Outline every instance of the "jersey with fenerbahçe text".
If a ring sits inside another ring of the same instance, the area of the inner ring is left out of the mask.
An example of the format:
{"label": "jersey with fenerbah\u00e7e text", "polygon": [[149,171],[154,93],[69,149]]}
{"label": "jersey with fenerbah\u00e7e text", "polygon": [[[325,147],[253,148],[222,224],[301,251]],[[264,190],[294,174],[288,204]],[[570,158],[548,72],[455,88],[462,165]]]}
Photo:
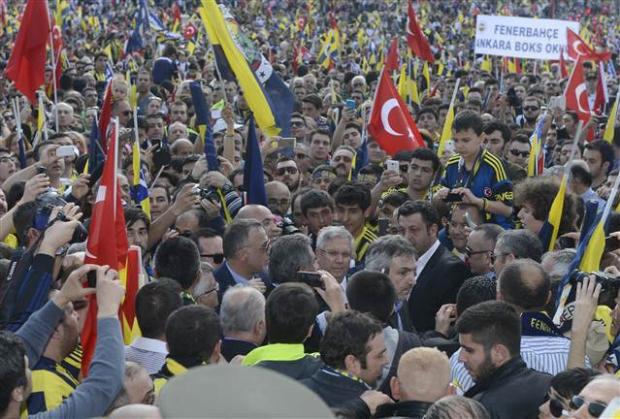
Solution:
{"label": "jersey with fenerbah\u00e7e text", "polygon": [[[492,201],[498,201],[510,206],[512,206],[513,194],[513,187],[512,183],[508,178],[503,164],[501,160],[486,150],[482,150],[477,159],[472,170],[468,172],[465,167],[463,159],[458,155],[451,157],[447,162],[444,176],[441,181],[442,185],[449,188],[465,187],[470,189],[475,196],[479,198],[485,198]],[[485,221],[495,223],[506,229],[513,229],[513,223],[511,218],[496,214],[491,214],[487,212],[485,215]]]}

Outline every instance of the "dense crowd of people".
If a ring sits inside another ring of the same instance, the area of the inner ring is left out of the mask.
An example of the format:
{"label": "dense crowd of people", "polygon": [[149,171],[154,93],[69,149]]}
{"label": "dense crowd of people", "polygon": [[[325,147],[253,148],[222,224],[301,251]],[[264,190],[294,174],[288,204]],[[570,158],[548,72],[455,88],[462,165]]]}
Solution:
{"label": "dense crowd of people", "polygon": [[[294,104],[278,136],[258,124],[238,82],[227,77],[198,12],[201,1],[55,1],[48,5],[63,39],[61,52],[45,67],[45,81],[33,103],[5,76],[0,83],[0,417],[216,417],[225,411],[240,417],[299,417],[518,418],[617,417],[620,407],[620,216],[617,178],[620,167],[620,124],[604,139],[618,90],[616,70],[606,72],[608,102],[585,123],[560,100],[568,80],[558,62],[521,60],[519,70],[509,69],[502,57],[475,56],[472,46],[477,14],[576,20],[595,47],[612,53],[604,68],[614,69],[620,49],[617,12],[608,1],[421,1],[414,6],[435,58],[432,66],[411,55],[404,41],[408,2],[284,1],[233,0],[223,2],[245,36],[283,82]],[[416,71],[394,72],[394,80],[411,77],[416,92],[399,88],[426,146],[388,154],[367,130],[375,93],[391,38],[400,37],[400,63]],[[125,230],[106,225],[97,239],[125,236],[139,255],[139,291],[127,293],[127,275],[114,266],[91,264],[95,206],[106,198],[105,168],[113,151],[104,147],[111,132],[119,145],[116,172]],[[7,67],[26,2],[0,2],[0,67]],[[94,356],[87,366],[83,339],[89,314],[97,330]],[[589,101],[597,96],[597,63],[584,63]],[[208,117],[206,134],[195,99],[196,85],[206,99]],[[440,142],[457,82],[450,142]],[[535,136],[542,138],[541,168],[532,174]],[[337,27],[338,43],[325,59],[325,45]],[[601,241],[589,227],[605,216]],[[126,326],[129,305],[139,327]],[[256,202],[257,190],[264,188],[264,202]],[[98,136],[106,117],[111,128]]]}

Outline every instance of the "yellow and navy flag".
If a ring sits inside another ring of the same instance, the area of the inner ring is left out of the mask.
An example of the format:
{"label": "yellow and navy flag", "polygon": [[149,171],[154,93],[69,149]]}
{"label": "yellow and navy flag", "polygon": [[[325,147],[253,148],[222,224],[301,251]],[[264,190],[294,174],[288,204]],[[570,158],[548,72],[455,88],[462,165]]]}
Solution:
{"label": "yellow and navy flag", "polygon": [[[281,118],[282,112],[274,111],[275,107],[280,107],[292,98],[292,94],[285,96],[278,103],[275,99],[271,100],[266,92],[267,85],[272,82],[277,86],[272,90],[278,90],[282,84],[277,83],[277,74],[261,54],[252,57],[252,64],[256,63],[258,67],[257,74],[253,71],[249,61],[246,57],[248,50],[242,51],[233,38],[222,13],[215,0],[202,0],[202,5],[199,12],[216,57],[216,63],[223,78],[228,79],[225,73],[224,62],[234,75],[255,118],[258,125],[267,136],[274,136],[279,134],[281,130],[286,131],[290,124],[290,117],[287,123],[286,118]],[[264,77],[265,89],[261,83],[259,76]],[[290,106],[289,115],[294,106]],[[270,74],[260,74],[264,72]]]}
{"label": "yellow and navy flag", "polygon": [[551,206],[548,217],[539,234],[543,247],[547,251],[551,251],[555,250],[555,245],[558,235],[563,213],[563,209],[566,193],[568,175],[564,173],[557,193]]}
{"label": "yellow and navy flag", "polygon": [[613,105],[611,111],[610,109],[608,120],[603,135],[603,139],[609,143],[612,143],[613,140],[618,110],[618,103],[620,99],[620,94],[616,94],[616,99]]}
{"label": "yellow and navy flag", "polygon": [[[335,64],[338,59],[338,55],[340,48],[340,35],[339,31],[337,27],[332,27],[328,32],[326,36],[322,46],[317,60],[320,65],[324,68],[331,68]],[[374,64],[373,62],[368,64]]]}
{"label": "yellow and navy flag", "polygon": [[528,175],[529,177],[541,175],[543,171],[544,167],[543,133],[543,129],[546,114],[543,114],[539,119],[530,138],[530,153],[528,163]]}
{"label": "yellow and navy flag", "polygon": [[457,79],[449,107],[448,112],[446,116],[440,139],[437,155],[441,158],[445,152],[448,142],[452,137],[452,127],[455,116],[455,103],[458,91],[459,91],[460,79]]}

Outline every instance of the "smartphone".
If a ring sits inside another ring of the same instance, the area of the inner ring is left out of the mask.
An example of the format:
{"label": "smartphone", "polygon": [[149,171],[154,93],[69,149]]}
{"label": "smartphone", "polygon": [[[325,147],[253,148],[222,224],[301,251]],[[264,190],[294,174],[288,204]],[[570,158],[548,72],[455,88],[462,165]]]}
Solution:
{"label": "smartphone", "polygon": [[388,233],[389,223],[389,219],[387,218],[380,218],[377,220],[378,228],[378,234],[379,236],[383,236],[387,234]]}
{"label": "smartphone", "polygon": [[296,276],[297,280],[306,284],[313,288],[317,287],[318,288],[324,289],[324,285],[321,279],[321,274],[316,272],[302,271],[298,271]]}
{"label": "smartphone", "polygon": [[399,162],[396,160],[387,160],[386,163],[386,169],[389,170],[394,171],[397,173],[401,172],[400,171],[400,169]]}
{"label": "smartphone", "polygon": [[87,274],[87,284],[89,288],[96,288],[97,280],[97,269],[90,271]]}
{"label": "smartphone", "polygon": [[77,154],[75,146],[69,145],[64,145],[66,146],[61,146],[56,149],[56,156],[59,157],[66,157],[77,156]]}
{"label": "smartphone", "polygon": [[37,174],[45,174],[47,173],[47,169],[46,168],[41,166],[37,166],[36,170]]}
{"label": "smartphone", "polygon": [[458,193],[453,193],[451,192],[447,194],[446,198],[444,198],[444,202],[452,202],[456,203],[458,202],[462,202],[462,195]]}
{"label": "smartphone", "polygon": [[355,110],[356,108],[356,101],[352,99],[346,99],[344,103],[346,108],[350,110]]}

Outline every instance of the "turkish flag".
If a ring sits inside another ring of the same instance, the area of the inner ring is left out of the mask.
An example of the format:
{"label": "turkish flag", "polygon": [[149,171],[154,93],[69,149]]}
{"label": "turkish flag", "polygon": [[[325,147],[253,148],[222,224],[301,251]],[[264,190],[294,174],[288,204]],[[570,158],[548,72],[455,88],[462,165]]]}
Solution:
{"label": "turkish flag", "polygon": [[406,32],[406,36],[407,42],[412,53],[416,56],[431,63],[435,61],[428,40],[422,31],[418,24],[412,2],[412,0],[409,0],[408,5],[408,14]]}
{"label": "turkish flag", "polygon": [[585,60],[606,61],[611,58],[611,52],[606,52],[598,53],[592,50],[578,34],[567,28],[567,53],[570,58],[576,61],[581,57]]}
{"label": "turkish flag", "polygon": [[398,38],[394,37],[391,42],[391,44],[385,62],[385,67],[387,71],[391,74],[392,72],[397,71],[400,67],[399,61],[398,44]]}
{"label": "turkish flag", "polygon": [[605,108],[609,99],[606,83],[605,76],[605,71],[603,66],[603,62],[599,61],[597,68],[598,72],[598,76],[594,102],[593,107],[594,112],[598,114],[602,114],[605,110]]}
{"label": "turkish flag", "polygon": [[566,63],[564,57],[564,52],[562,48],[560,51],[559,64],[560,70],[560,74],[562,78],[568,77],[568,71],[566,65]]}
{"label": "turkish flag", "polygon": [[566,101],[566,108],[574,111],[577,113],[578,117],[585,125],[591,118],[591,113],[588,98],[588,93],[584,76],[583,61],[583,57],[577,60],[567,84],[564,94]]}
{"label": "turkish flag", "polygon": [[103,150],[107,152],[108,148],[107,142],[108,134],[108,127],[111,121],[113,103],[112,84],[111,80],[109,80],[104,95],[103,102],[99,118],[99,125],[101,142]]}
{"label": "turkish flag", "polygon": [[425,147],[425,143],[405,104],[399,95],[389,76],[388,72],[382,71],[377,88],[368,126],[368,131],[384,151],[393,156],[398,152],[404,150],[412,150],[419,147]]}
{"label": "turkish flag", "polygon": [[[128,249],[128,244],[120,188],[117,176],[118,152],[116,133],[113,125],[108,143],[109,145],[100,184],[97,191],[95,203],[93,207],[86,248],[85,264],[107,265],[121,273],[126,264]],[[83,350],[82,372],[84,376],[88,376],[88,371],[95,348],[97,337],[97,301],[95,295],[90,295],[88,309],[81,335]]]}
{"label": "turkish flag", "polygon": [[25,95],[33,104],[37,102],[36,90],[44,84],[44,78],[46,59],[46,47],[51,29],[47,0],[29,0],[26,6],[14,46],[5,71],[6,77],[14,82],[16,89]]}

